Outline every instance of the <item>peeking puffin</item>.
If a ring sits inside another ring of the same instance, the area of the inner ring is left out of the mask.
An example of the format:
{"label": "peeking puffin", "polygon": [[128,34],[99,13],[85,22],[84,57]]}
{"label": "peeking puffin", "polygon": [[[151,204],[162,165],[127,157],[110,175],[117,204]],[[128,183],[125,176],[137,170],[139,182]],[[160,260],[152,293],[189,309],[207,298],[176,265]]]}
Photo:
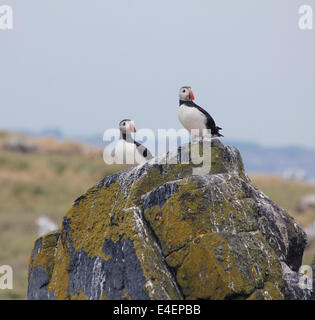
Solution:
{"label": "peeking puffin", "polygon": [[131,132],[137,132],[134,123],[129,119],[125,119],[120,121],[119,125],[120,131],[120,138],[117,143],[112,153],[112,157],[114,158],[116,163],[123,164],[141,164],[152,158],[152,155],[148,149],[139,143],[135,141],[131,135]]}
{"label": "peeking puffin", "polygon": [[178,117],[183,126],[191,133],[191,129],[195,129],[199,130],[199,135],[193,134],[193,136],[201,136],[203,140],[205,134],[202,129],[209,130],[209,136],[211,131],[211,137],[224,137],[219,132],[222,128],[216,126],[214,119],[210,116],[208,112],[193,102],[195,98],[193,93],[191,87],[187,86],[180,87],[179,96],[179,108]]}

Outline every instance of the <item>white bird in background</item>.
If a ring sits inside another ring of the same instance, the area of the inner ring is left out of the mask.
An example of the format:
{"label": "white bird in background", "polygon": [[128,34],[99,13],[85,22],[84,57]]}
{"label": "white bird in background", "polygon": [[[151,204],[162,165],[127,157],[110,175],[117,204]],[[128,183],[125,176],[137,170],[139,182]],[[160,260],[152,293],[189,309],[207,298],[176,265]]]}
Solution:
{"label": "white bird in background", "polygon": [[204,138],[205,133],[206,129],[210,134],[211,131],[211,137],[224,137],[219,132],[222,128],[216,126],[214,119],[210,116],[208,112],[193,102],[195,98],[193,93],[191,87],[187,86],[180,87],[179,96],[179,107],[178,116],[179,120],[185,128],[191,133],[191,130],[200,130],[193,136],[198,136]]}
{"label": "white bird in background", "polygon": [[134,122],[129,119],[125,119],[120,121],[119,125],[120,131],[120,138],[111,154],[114,159],[116,163],[123,164],[141,164],[152,158],[152,155],[148,149],[144,146],[134,140],[131,134],[133,132],[137,132],[135,127]]}
{"label": "white bird in background", "polygon": [[50,232],[58,230],[58,226],[49,218],[45,216],[40,216],[36,221],[36,222],[38,226],[38,236],[40,237]]}

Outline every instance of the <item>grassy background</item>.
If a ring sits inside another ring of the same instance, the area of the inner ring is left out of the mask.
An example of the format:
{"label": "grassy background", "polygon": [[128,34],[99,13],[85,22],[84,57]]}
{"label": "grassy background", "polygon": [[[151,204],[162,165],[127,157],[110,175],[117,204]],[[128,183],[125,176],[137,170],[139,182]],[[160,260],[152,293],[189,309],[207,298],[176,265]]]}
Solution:
{"label": "grassy background", "polygon": [[[67,153],[63,152],[59,153],[56,147],[52,152],[23,153],[5,150],[1,148],[1,139],[7,138],[7,134],[0,133],[0,265],[7,264],[13,266],[14,278],[14,290],[0,290],[0,299],[26,299],[27,285],[27,271],[29,258],[34,242],[37,237],[37,230],[36,219],[40,216],[47,216],[60,226],[63,216],[72,205],[74,200],[103,177],[123,169],[123,166],[108,166],[104,164],[101,153],[90,155],[84,155],[77,152]],[[284,181],[280,177],[272,176],[253,175],[251,178],[255,185],[263,191],[281,207],[287,210],[304,227],[315,219],[315,210],[310,210],[302,214],[296,211],[296,203],[302,195],[315,192],[315,187],[294,181]],[[310,264],[312,255],[315,251],[315,245],[311,244],[305,253],[304,264]],[[51,150],[52,144],[50,139],[49,147]],[[61,144],[63,151],[65,146]]]}

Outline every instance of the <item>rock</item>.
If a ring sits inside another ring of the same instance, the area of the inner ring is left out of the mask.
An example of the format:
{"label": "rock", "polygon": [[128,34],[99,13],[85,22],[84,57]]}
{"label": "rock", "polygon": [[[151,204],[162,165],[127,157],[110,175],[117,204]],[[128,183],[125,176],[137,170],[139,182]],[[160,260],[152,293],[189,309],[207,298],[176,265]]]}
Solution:
{"label": "rock", "polygon": [[32,300],[36,300],[47,299],[53,298],[53,294],[49,294],[48,285],[52,275],[54,269],[55,263],[55,251],[60,234],[60,232],[53,232],[39,238],[35,243],[30,259],[30,265],[33,266],[29,271],[28,278],[28,298]]}
{"label": "rock", "polygon": [[315,286],[314,288],[315,282],[315,254],[313,257],[312,265],[311,265],[313,276],[313,288],[312,293],[311,300],[315,300]]}
{"label": "rock", "polygon": [[[292,299],[302,297],[295,293],[296,284],[287,280],[286,274],[297,276],[306,242],[306,235],[294,219],[253,186],[245,172],[240,154],[235,148],[223,145],[219,140],[213,140],[211,150],[211,172],[206,175],[193,175],[194,164],[169,164],[175,159],[188,159],[191,146],[187,144],[172,152],[144,164],[104,178],[75,201],[73,207],[66,213],[60,233],[52,233],[37,240],[30,258],[28,299],[263,299]],[[210,152],[210,141],[203,144]]]}
{"label": "rock", "polygon": [[[306,287],[304,288],[300,286],[300,280],[303,275],[303,265],[300,269],[299,272],[294,272],[291,270],[285,265],[283,265],[283,276],[285,281],[284,292],[285,296],[287,300],[311,300],[313,291],[309,289]],[[314,281],[314,280],[310,278],[311,284],[312,286]],[[310,266],[305,266],[308,267]]]}

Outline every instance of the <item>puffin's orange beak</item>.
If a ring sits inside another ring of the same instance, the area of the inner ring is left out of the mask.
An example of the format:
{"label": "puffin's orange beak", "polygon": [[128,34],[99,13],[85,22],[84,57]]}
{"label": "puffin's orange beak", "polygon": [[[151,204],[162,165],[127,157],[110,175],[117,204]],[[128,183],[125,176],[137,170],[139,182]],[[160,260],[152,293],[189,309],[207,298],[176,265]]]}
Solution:
{"label": "puffin's orange beak", "polygon": [[135,126],[133,122],[130,122],[130,127],[131,125],[132,132],[136,132],[136,130]]}
{"label": "puffin's orange beak", "polygon": [[191,89],[189,89],[189,98],[190,100],[194,100],[195,98],[193,93]]}

